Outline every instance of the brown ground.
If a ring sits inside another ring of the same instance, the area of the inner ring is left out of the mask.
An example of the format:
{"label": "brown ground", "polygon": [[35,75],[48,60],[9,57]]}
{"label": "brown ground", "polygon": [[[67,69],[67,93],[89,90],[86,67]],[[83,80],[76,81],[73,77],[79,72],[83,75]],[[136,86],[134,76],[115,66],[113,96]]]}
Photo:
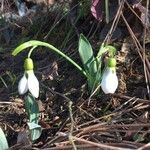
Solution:
{"label": "brown ground", "polygon": [[[35,63],[35,72],[40,82],[40,96],[38,100],[40,109],[40,124],[42,127],[42,136],[32,145],[27,133],[27,116],[24,109],[24,102],[23,97],[19,96],[17,90],[17,84],[23,73],[23,61],[27,53],[25,52],[14,58],[11,54],[12,50],[20,43],[33,39],[45,41],[61,49],[68,55],[81,64],[77,50],[78,42],[77,34],[74,28],[70,31],[72,24],[65,18],[56,25],[57,17],[60,19],[60,14],[54,13],[41,13],[32,15],[27,18],[12,22],[1,22],[0,45],[0,118],[0,125],[6,135],[9,145],[13,149],[42,149],[55,150],[72,149],[71,138],[68,138],[71,133],[77,149],[102,150],[127,150],[140,149],[138,150],[150,149],[150,123],[149,119],[150,99],[148,91],[148,87],[150,82],[150,45],[149,30],[145,39],[145,51],[137,46],[129,33],[111,41],[111,43],[117,47],[117,72],[119,80],[119,86],[115,94],[111,95],[106,95],[102,92],[97,96],[89,98],[89,94],[86,85],[86,80],[73,66],[69,64],[62,58],[49,51],[46,51],[45,48],[39,48],[32,56]],[[88,38],[96,53],[101,43],[99,39],[99,30],[93,35],[89,34]],[[91,25],[86,23],[87,19],[79,20],[79,22],[76,30],[82,31],[87,35],[88,28],[92,28]],[[140,31],[137,36],[139,42],[142,46],[143,40],[143,35]],[[147,77],[144,73],[144,67],[143,60],[147,59],[146,63]],[[72,114],[69,110],[69,105],[72,101]],[[90,21],[97,23],[92,17],[89,17]],[[68,39],[66,38],[69,32],[71,32]],[[121,27],[127,31],[125,26]],[[148,82],[146,85],[146,78]],[[145,53],[145,59],[143,56]]]}

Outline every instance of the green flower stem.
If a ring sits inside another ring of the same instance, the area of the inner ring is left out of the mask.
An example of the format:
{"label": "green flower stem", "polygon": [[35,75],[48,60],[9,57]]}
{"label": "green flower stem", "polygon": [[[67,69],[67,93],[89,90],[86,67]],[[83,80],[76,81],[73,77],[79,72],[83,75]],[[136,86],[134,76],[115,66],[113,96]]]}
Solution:
{"label": "green flower stem", "polygon": [[42,46],[46,47],[50,49],[58,54],[63,57],[76,67],[86,78],[87,76],[87,75],[85,71],[74,61],[69,57],[60,51],[60,50],[49,44],[48,43],[35,40],[31,40],[31,41],[26,42],[17,47],[13,52],[12,55],[15,56],[19,53],[25,49],[29,47],[33,47],[30,51],[28,56],[30,56],[33,50],[38,46]]}
{"label": "green flower stem", "polygon": [[33,51],[37,46],[33,46],[30,50],[28,54],[28,58],[30,58]]}

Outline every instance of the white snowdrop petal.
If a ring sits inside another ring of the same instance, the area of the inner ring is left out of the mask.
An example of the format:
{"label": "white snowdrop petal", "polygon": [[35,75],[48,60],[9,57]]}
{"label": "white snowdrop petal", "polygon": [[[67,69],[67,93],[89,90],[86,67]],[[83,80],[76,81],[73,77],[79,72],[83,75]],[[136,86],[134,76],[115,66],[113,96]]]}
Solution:
{"label": "white snowdrop petal", "polygon": [[18,91],[20,95],[22,95],[26,93],[28,89],[27,80],[26,75],[25,77],[25,73],[24,75],[19,82],[18,87]]}
{"label": "white snowdrop petal", "polygon": [[116,73],[116,72],[109,68],[107,68],[104,72],[102,79],[101,86],[101,87],[105,94],[111,93],[112,94],[115,92],[118,86],[118,79]]}
{"label": "white snowdrop petal", "polygon": [[39,82],[34,74],[34,73],[35,72],[31,71],[26,72],[28,73],[28,88],[31,94],[36,98],[38,98],[39,94]]}

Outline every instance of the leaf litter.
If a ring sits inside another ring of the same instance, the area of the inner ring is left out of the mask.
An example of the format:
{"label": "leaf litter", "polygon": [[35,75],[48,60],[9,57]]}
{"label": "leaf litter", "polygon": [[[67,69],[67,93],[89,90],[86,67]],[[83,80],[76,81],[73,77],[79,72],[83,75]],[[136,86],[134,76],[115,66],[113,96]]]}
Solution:
{"label": "leaf litter", "polygon": [[[137,42],[132,34],[127,34],[120,38],[115,36],[114,41],[118,49],[117,55],[118,67],[117,71],[119,78],[119,87],[115,95],[104,95],[102,92],[99,96],[90,98],[90,103],[88,103],[89,97],[85,83],[85,79],[70,65],[69,65],[63,60],[51,54],[44,53],[42,49],[39,49],[39,53],[32,55],[40,68],[36,73],[41,81],[41,94],[39,102],[40,114],[40,124],[42,127],[42,136],[32,144],[28,136],[26,115],[24,111],[24,106],[23,97],[18,97],[17,88],[17,83],[22,70],[20,68],[22,59],[24,54],[17,59],[18,62],[14,62],[10,64],[11,57],[11,53],[10,49],[14,48],[18,42],[17,41],[21,36],[24,38],[34,37],[37,29],[33,28],[36,23],[36,18],[39,19],[40,14],[34,18],[33,24],[30,24],[26,33],[22,32],[22,26],[13,26],[16,39],[10,39],[8,47],[4,42],[1,46],[8,51],[5,51],[0,52],[0,57],[8,57],[0,64],[2,72],[0,72],[1,77],[4,79],[8,87],[6,88],[2,81],[0,90],[1,94],[0,108],[0,124],[7,136],[6,136],[9,143],[10,149],[48,149],[52,150],[65,149],[73,149],[69,139],[70,133],[77,149],[92,149],[129,150],[142,150],[150,148],[149,141],[150,132],[149,111],[150,103],[145,81],[145,76],[143,70],[143,48],[141,50],[142,36],[140,32]],[[57,46],[59,40],[55,37],[61,37],[59,43],[64,39],[65,32],[61,31],[56,34],[52,32],[53,36],[47,38],[48,41]],[[41,20],[42,29],[36,36],[36,38],[41,39],[46,36],[49,29],[50,23],[45,26],[48,21],[44,23],[42,19]],[[149,37],[146,37],[146,42],[145,55],[147,59],[146,63],[147,69],[147,75],[150,70],[149,63],[149,44],[150,42]],[[70,42],[68,42],[68,53],[73,55],[77,61],[79,60],[76,51],[75,52],[77,44],[70,46]],[[145,16],[145,8],[141,7],[137,2],[128,1],[131,6],[138,8],[141,12],[141,16]],[[91,37],[91,43],[94,43],[94,47],[99,47],[99,34],[96,32],[95,36]],[[9,71],[13,68],[12,75],[16,74],[16,82],[13,84],[6,72],[6,66]],[[50,17],[55,21],[55,12],[53,17],[52,13],[42,16],[46,18]],[[127,30],[127,24],[125,22],[120,31]],[[69,110],[69,105],[72,100],[73,104],[71,105],[72,111],[72,115]],[[144,19],[141,17],[141,24],[145,26]],[[62,25],[65,30],[67,30],[63,19]],[[57,31],[61,28],[59,24],[55,30]],[[96,19],[102,19],[101,14]],[[148,28],[147,29],[147,36],[149,35]],[[18,31],[22,35],[17,35]],[[77,38],[73,38],[73,40],[78,40]],[[118,26],[121,24],[118,21]],[[148,79],[148,84],[150,81],[148,77]],[[136,10],[133,11],[137,14]]]}

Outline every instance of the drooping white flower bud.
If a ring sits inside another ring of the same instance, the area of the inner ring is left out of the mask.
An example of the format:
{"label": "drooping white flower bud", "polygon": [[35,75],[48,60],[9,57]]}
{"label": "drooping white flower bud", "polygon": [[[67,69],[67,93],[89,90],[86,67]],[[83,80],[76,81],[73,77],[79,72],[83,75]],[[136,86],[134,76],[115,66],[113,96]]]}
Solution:
{"label": "drooping white flower bud", "polygon": [[19,82],[18,87],[18,91],[20,95],[21,95],[25,94],[29,89],[29,91],[35,98],[38,98],[39,94],[39,82],[36,77],[33,70],[33,62],[31,58],[27,58],[25,61],[24,65],[25,71],[24,75],[23,76]]}
{"label": "drooping white flower bud", "polygon": [[108,60],[107,67],[104,71],[102,78],[101,85],[101,87],[105,94],[110,94],[108,93],[113,94],[115,92],[118,86],[118,79],[116,73],[116,59],[114,58],[109,58]]}

